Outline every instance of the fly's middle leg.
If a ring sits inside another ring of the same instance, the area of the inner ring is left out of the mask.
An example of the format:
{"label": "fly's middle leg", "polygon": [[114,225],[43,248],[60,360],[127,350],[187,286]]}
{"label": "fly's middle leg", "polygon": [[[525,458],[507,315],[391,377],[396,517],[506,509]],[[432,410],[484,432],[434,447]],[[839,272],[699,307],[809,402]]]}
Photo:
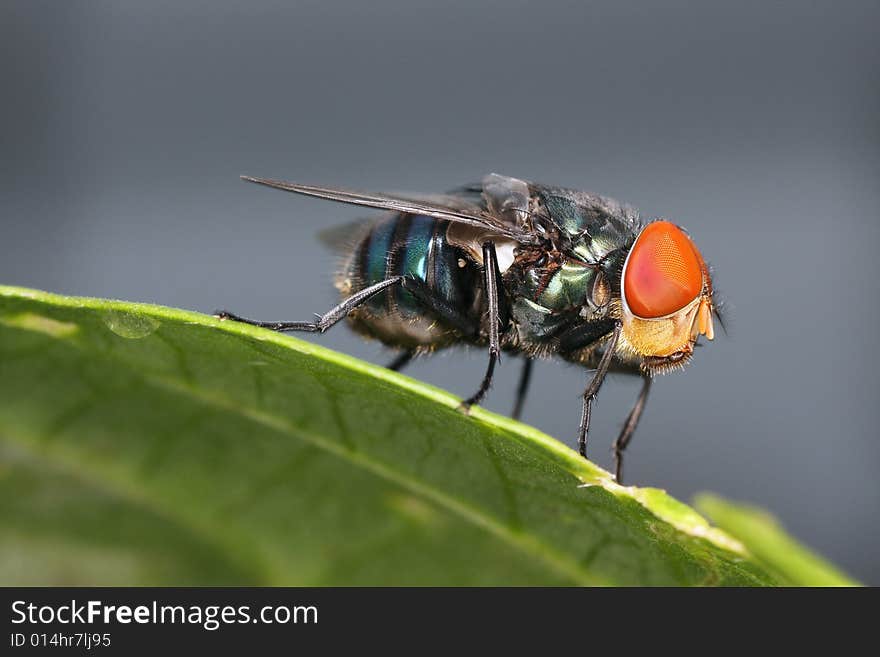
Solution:
{"label": "fly's middle leg", "polygon": [[480,403],[490,388],[492,381],[496,364],[500,357],[500,334],[503,319],[505,326],[509,320],[509,316],[506,306],[502,307],[499,288],[501,276],[494,243],[490,241],[482,243],[483,261],[483,286],[486,297],[488,324],[489,361],[485,375],[477,391],[470,397],[463,401],[459,407],[463,412],[467,413],[472,405]]}

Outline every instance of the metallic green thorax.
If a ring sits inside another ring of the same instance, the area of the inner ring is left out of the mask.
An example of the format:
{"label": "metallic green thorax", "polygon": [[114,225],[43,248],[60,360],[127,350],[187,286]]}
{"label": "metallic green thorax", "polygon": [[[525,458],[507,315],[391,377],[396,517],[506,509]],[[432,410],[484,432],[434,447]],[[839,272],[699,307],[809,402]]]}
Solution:
{"label": "metallic green thorax", "polygon": [[552,188],[541,188],[536,195],[552,221],[560,230],[560,234],[570,241],[567,250],[573,257],[557,253],[535,258],[526,253],[512,268],[509,287],[512,299],[512,312],[521,343],[539,346],[575,322],[604,317],[608,311],[610,297],[619,295],[619,274],[625,256],[635,237],[638,220],[635,212],[610,200],[567,190]]}
{"label": "metallic green thorax", "polygon": [[[542,290],[536,287],[533,299],[537,304],[552,310],[560,310],[574,306],[581,306],[587,298],[593,284],[597,269],[570,262],[565,262],[550,278]],[[530,282],[534,279],[530,275]]]}

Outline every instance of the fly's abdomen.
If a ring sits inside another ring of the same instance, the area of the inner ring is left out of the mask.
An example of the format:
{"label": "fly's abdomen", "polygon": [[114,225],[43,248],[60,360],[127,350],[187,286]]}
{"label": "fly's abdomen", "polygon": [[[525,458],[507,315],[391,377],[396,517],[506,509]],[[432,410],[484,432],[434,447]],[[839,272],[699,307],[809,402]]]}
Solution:
{"label": "fly's abdomen", "polygon": [[476,287],[479,283],[479,269],[463,251],[449,243],[446,238],[448,223],[426,216],[398,214],[374,223],[357,245],[349,261],[345,275],[351,293],[392,277],[405,276],[418,279],[437,302],[433,307],[401,286],[396,286],[373,297],[352,318],[355,328],[392,346],[411,347],[438,347],[460,339],[452,325],[436,309],[440,307],[454,308],[460,313],[466,315],[474,314]]}

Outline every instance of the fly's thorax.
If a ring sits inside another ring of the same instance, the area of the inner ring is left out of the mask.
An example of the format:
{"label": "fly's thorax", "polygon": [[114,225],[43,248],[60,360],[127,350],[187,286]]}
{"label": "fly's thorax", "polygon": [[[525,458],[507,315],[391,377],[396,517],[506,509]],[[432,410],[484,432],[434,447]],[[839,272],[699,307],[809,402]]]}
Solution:
{"label": "fly's thorax", "polygon": [[658,221],[648,224],[639,234],[628,254],[621,273],[620,315],[622,322],[621,348],[644,358],[648,369],[660,369],[685,362],[692,354],[694,345],[701,334],[711,340],[714,336],[712,317],[712,287],[708,269],[699,251],[684,231],[670,222]]}
{"label": "fly's thorax", "polygon": [[511,291],[513,296],[526,299],[552,312],[571,310],[578,312],[591,312],[607,304],[611,295],[611,287],[607,277],[601,268],[557,253],[535,251],[518,253],[511,284]]}
{"label": "fly's thorax", "polygon": [[576,250],[580,247],[588,261],[595,262],[599,261],[608,253],[622,246],[633,239],[633,230],[638,226],[638,214],[635,209],[620,203],[610,198],[582,191],[546,186],[540,186],[535,189],[541,215],[546,215],[551,225],[556,227],[569,239]]}
{"label": "fly's thorax", "polygon": [[613,299],[614,289],[613,281],[602,267],[582,261],[576,257],[545,249],[519,249],[514,265],[504,280],[511,300],[513,317],[520,343],[537,348],[548,345],[561,333],[583,321],[589,321],[606,317]]}

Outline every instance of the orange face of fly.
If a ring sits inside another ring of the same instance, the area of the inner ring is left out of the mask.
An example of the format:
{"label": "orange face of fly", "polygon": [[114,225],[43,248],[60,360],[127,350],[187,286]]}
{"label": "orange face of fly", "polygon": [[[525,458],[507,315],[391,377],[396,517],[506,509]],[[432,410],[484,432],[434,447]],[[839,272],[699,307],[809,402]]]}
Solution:
{"label": "orange face of fly", "polygon": [[685,357],[691,354],[697,337],[703,333],[710,341],[714,336],[711,279],[706,265],[700,253],[689,237],[676,225],[666,221],[657,221],[649,224],[642,230],[631,249],[624,265],[621,284],[623,335],[626,344],[639,355],[650,358]]}

